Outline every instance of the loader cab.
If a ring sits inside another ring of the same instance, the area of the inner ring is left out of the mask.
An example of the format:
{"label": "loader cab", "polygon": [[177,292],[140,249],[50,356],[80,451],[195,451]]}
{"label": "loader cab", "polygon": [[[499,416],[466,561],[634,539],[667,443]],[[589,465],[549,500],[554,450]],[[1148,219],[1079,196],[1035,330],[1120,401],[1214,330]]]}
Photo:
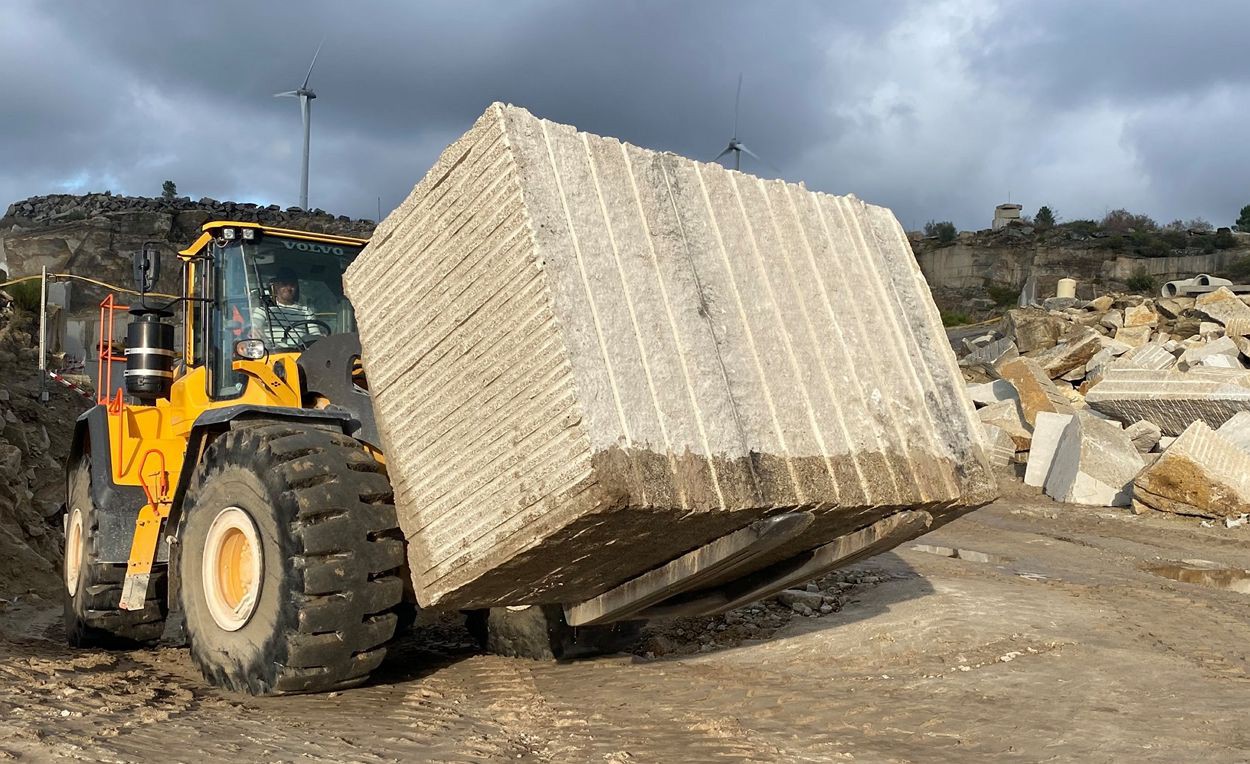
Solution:
{"label": "loader cab", "polygon": [[250,377],[235,366],[238,361],[270,362],[288,353],[296,357],[324,337],[356,332],[354,311],[342,288],[342,274],[364,246],[364,240],[280,229],[245,223],[208,223],[198,241],[179,255],[186,261],[186,294],[200,298],[186,302],[186,327],[188,370],[204,369],[208,397],[215,400],[228,400],[242,396]]}

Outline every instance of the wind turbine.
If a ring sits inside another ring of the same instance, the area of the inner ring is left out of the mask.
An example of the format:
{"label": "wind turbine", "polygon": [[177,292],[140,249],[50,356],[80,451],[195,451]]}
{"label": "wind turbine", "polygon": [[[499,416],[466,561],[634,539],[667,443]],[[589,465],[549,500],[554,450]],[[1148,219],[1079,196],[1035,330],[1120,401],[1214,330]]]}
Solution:
{"label": "wind turbine", "polygon": [[275,94],[275,97],[298,97],[300,102],[304,133],[299,205],[301,209],[308,210],[309,146],[310,142],[310,101],[316,98],[316,94],[308,88],[309,80],[319,52],[324,42],[324,37],[316,50],[304,81],[299,89]]}
{"label": "wind turbine", "polygon": [[745,153],[759,161],[763,161],[740,141],[737,136],[740,99],[742,83],[742,74],[739,75],[735,102],[733,134],[727,146],[713,161],[718,161],[727,154],[734,153],[734,169],[739,171],[741,154]]}

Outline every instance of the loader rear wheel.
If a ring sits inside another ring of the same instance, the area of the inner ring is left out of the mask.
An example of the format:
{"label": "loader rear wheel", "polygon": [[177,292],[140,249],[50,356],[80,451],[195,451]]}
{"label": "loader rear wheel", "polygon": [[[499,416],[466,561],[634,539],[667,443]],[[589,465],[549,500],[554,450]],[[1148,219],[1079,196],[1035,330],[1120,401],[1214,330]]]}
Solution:
{"label": "loader rear wheel", "polygon": [[128,611],[119,608],[127,564],[99,562],[97,550],[99,519],[91,498],[90,455],[85,454],[71,469],[68,479],[67,512],[63,575],[65,585],[64,624],[68,643],[75,647],[125,648],[157,641],[162,635],[166,613],[166,565],[157,563],[152,569],[147,599],[142,610]]}
{"label": "loader rear wheel", "polygon": [[536,605],[524,607],[501,607],[471,611],[466,614],[466,627],[485,651],[499,655],[537,660],[567,660],[592,657],[622,652],[639,638],[646,621],[630,621],[594,626],[572,627],[568,625],[560,605]]}
{"label": "loader rear wheel", "polygon": [[260,695],[326,691],[359,685],[381,662],[398,621],[394,611],[402,596],[403,540],[397,528],[390,486],[383,468],[355,440],[340,433],[294,423],[254,420],[239,422],[212,442],[194,473],[186,495],[178,546],[179,600],[184,613],[191,656],[209,682],[234,691]]}

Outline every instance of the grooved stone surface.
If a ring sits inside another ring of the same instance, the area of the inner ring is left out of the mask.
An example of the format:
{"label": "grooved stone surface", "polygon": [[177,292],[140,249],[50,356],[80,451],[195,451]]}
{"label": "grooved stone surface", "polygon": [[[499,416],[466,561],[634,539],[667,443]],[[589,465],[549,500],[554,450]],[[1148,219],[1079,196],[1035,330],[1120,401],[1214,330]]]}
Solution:
{"label": "grooved stone surface", "polygon": [[1239,411],[1250,410],[1250,389],[1212,374],[1229,370],[1210,370],[1205,373],[1165,371],[1109,369],[1104,379],[1087,392],[1085,399],[1089,407],[1129,425],[1143,419],[1156,423],[1165,435],[1178,436],[1194,422],[1200,420],[1212,427],[1218,427]]}
{"label": "grooved stone surface", "polygon": [[418,599],[424,606],[461,607],[584,600],[769,514],[801,508],[817,514],[811,528],[776,552],[775,560],[815,547],[904,507],[926,508],[940,523],[993,498],[995,489],[979,426],[934,305],[900,225],[888,209],[642,149],[536,118],[523,109],[495,104],[452,146],[385,222],[343,279],[357,312],[364,357]]}
{"label": "grooved stone surface", "polygon": [[1136,476],[1133,485],[1133,500],[1154,509],[1182,514],[1216,517],[1233,517],[1250,512],[1250,454],[1202,421],[1195,421],[1154,463]]}

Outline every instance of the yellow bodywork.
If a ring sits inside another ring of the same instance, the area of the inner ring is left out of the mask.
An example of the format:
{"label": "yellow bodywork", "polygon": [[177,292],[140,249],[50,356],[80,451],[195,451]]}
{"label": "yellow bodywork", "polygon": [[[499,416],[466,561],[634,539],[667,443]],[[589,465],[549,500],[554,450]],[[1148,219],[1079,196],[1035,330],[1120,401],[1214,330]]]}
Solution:
{"label": "yellow bodywork", "polygon": [[[203,367],[186,367],[173,381],[169,399],[158,399],[154,405],[133,405],[121,402],[120,396],[108,405],[110,458],[114,484],[142,487],[147,501],[140,512],[132,542],[122,600],[123,609],[141,609],[164,521],[169,515],[177,480],[186,459],[199,460],[201,453],[187,454],[193,424],[205,411],[248,404],[271,407],[304,408],[299,388],[284,380],[299,381],[298,353],[275,353],[263,361],[235,360],[232,368],[247,375],[242,395],[221,401],[212,400],[207,393],[207,370]],[[178,255],[185,262],[184,273],[185,295],[195,296],[197,258],[213,239],[213,230],[222,227],[259,229],[264,233],[328,243],[362,246],[365,240],[268,227],[255,223],[220,221],[204,224],[202,236]],[[193,359],[192,346],[201,317],[189,301],[184,307],[184,359]],[[283,374],[274,371],[281,365]]]}

